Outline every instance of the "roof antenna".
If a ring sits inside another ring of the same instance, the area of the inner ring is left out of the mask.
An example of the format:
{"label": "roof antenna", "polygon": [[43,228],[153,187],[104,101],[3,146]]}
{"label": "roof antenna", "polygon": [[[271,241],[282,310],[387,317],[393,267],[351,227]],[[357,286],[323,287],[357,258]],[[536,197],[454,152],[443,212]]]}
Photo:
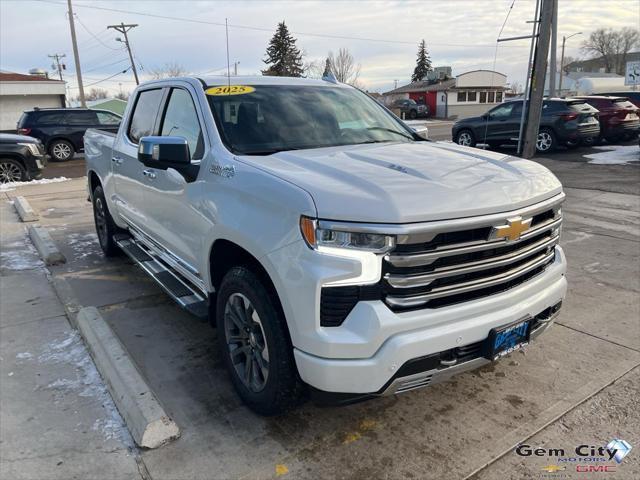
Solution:
{"label": "roof antenna", "polygon": [[227,66],[228,88],[228,94],[230,94],[230,73],[229,52],[229,43],[228,24],[228,20],[229,19],[225,18],[226,41],[226,48]]}

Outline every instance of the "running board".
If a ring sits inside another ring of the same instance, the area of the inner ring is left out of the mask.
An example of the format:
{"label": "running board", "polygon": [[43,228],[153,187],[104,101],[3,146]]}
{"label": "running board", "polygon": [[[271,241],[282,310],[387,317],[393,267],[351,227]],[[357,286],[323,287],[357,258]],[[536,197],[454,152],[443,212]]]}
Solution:
{"label": "running board", "polygon": [[208,302],[204,295],[183,279],[159,258],[130,236],[126,234],[118,234],[113,237],[116,243],[124,253],[155,280],[166,293],[183,308],[198,318],[205,320],[208,318]]}

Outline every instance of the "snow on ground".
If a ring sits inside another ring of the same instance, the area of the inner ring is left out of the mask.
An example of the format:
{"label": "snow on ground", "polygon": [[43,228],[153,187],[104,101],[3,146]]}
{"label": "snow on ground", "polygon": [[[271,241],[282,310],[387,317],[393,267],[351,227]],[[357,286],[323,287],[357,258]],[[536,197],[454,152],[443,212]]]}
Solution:
{"label": "snow on ground", "polygon": [[98,254],[100,251],[97,234],[93,233],[88,233],[84,234],[78,233],[72,233],[67,236],[66,239],[67,244],[74,250],[74,259],[81,259],[93,254]]}
{"label": "snow on ground", "polygon": [[0,253],[0,267],[4,269],[16,271],[37,269],[44,268],[44,264],[40,258],[35,248],[26,235],[22,240],[4,244]]}
{"label": "snow on ground", "polygon": [[55,177],[57,178],[35,180],[27,181],[15,182],[11,182],[0,184],[0,191],[10,191],[15,189],[15,188],[32,185],[39,185],[53,183],[57,183],[67,181],[71,179],[64,177]]}
{"label": "snow on ground", "polygon": [[610,165],[619,164],[627,164],[631,162],[640,162],[640,148],[635,144],[633,145],[617,145],[595,146],[594,149],[601,150],[601,152],[584,155],[585,158],[589,159],[589,163],[596,164],[606,164]]}
{"label": "snow on ground", "polygon": [[[96,419],[90,428],[101,433],[105,441],[113,439],[119,440],[129,448],[133,448],[134,444],[129,432],[95,366],[78,332],[72,330],[63,338],[45,345],[42,353],[36,359],[41,364],[68,364],[75,367],[75,376],[70,378],[60,378],[48,384],[46,388],[55,391],[54,404],[58,404],[62,401],[68,402],[68,396],[87,397],[94,398],[104,409],[104,416]],[[19,354],[23,360],[28,360],[32,357],[24,354]]]}

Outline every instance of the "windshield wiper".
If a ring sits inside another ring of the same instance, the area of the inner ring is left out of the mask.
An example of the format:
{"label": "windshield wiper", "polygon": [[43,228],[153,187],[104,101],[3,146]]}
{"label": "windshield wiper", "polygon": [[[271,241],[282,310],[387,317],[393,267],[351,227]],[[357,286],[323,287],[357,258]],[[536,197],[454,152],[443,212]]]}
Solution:
{"label": "windshield wiper", "polygon": [[396,134],[397,135],[404,137],[411,140],[414,140],[414,138],[408,134],[392,129],[384,127],[375,126],[373,127],[368,127],[367,130],[372,130],[383,131]]}

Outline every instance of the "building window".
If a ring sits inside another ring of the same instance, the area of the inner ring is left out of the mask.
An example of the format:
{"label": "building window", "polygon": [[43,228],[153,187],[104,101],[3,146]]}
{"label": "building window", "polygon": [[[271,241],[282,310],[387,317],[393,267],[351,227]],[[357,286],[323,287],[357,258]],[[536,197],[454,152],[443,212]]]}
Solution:
{"label": "building window", "polygon": [[470,102],[476,102],[477,94],[478,93],[474,91],[470,91],[467,95],[467,101]]}
{"label": "building window", "polygon": [[503,98],[503,92],[496,92],[496,102],[498,103],[502,102]]}
{"label": "building window", "polygon": [[487,103],[487,92],[480,92],[479,99],[479,103]]}
{"label": "building window", "polygon": [[466,102],[467,100],[467,92],[458,92],[457,95],[457,102]]}
{"label": "building window", "polygon": [[488,91],[488,103],[495,103],[495,93],[494,91],[490,91],[489,93]]}

